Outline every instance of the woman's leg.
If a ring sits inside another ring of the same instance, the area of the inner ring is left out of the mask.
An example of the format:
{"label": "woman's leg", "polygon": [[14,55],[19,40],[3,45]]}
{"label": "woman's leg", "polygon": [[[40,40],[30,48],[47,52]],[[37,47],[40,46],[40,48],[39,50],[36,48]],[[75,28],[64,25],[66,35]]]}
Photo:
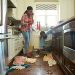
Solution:
{"label": "woman's leg", "polygon": [[29,42],[30,40],[30,30],[28,31],[29,35]]}
{"label": "woman's leg", "polygon": [[25,48],[23,52],[25,55],[28,51],[30,39],[30,35],[28,31],[26,32],[22,32],[24,39],[25,43],[24,41],[24,48]]}

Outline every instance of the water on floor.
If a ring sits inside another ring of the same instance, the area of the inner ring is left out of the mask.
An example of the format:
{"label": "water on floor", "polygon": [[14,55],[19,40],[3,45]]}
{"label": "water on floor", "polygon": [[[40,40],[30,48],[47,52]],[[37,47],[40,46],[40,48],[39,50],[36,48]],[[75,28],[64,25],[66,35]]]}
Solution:
{"label": "water on floor", "polygon": [[37,58],[37,62],[33,64],[30,64],[32,65],[28,68],[20,70],[15,70],[11,72],[10,71],[8,75],[64,75],[62,71],[58,65],[57,64],[52,66],[49,66],[47,61],[43,61],[43,57],[42,56]]}

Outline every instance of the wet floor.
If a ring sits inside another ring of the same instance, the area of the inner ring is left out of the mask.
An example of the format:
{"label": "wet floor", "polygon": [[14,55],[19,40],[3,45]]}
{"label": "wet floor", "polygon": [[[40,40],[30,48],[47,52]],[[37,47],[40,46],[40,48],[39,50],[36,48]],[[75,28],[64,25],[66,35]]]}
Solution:
{"label": "wet floor", "polygon": [[48,63],[44,61],[43,62],[43,57],[39,57],[38,59],[37,57],[37,62],[33,64],[30,64],[32,65],[28,68],[21,70],[15,70],[9,73],[8,75],[64,75],[62,71],[57,64],[53,66],[48,66]]}

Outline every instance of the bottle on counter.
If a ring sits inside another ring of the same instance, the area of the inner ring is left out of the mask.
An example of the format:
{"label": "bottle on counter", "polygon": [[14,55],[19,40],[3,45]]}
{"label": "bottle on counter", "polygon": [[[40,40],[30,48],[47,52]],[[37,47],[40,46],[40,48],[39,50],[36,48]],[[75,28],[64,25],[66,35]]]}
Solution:
{"label": "bottle on counter", "polygon": [[40,31],[40,23],[39,21],[38,28]]}
{"label": "bottle on counter", "polygon": [[37,28],[36,28],[38,31],[38,20],[37,23]]}

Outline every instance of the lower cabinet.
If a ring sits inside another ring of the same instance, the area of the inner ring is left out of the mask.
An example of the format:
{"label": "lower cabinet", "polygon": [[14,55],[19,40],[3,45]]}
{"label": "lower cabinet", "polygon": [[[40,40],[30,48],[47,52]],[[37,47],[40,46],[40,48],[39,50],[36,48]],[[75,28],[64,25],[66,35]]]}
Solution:
{"label": "lower cabinet", "polygon": [[40,31],[37,32],[33,31],[32,30],[31,35],[30,41],[32,46],[34,46],[34,49],[39,49],[40,48],[39,43],[40,43],[39,39],[40,35]]}
{"label": "lower cabinet", "polygon": [[22,50],[23,46],[23,37],[19,37],[18,35],[15,36],[14,34],[11,39],[8,39],[8,61],[9,61],[14,57]]}

